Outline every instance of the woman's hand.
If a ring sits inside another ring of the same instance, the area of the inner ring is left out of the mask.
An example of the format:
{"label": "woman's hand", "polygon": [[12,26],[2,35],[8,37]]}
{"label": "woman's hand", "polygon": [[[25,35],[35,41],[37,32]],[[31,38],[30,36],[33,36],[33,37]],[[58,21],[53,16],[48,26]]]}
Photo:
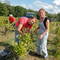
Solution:
{"label": "woman's hand", "polygon": [[40,41],[43,37],[42,33],[39,37]]}

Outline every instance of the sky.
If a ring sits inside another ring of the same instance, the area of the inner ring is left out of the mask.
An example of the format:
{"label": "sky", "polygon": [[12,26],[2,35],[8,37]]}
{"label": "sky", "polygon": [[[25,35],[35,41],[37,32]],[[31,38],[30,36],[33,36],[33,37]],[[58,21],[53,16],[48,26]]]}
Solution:
{"label": "sky", "polygon": [[27,9],[32,9],[36,11],[38,11],[40,8],[44,8],[48,13],[59,13],[60,11],[60,0],[0,0],[0,2],[9,4],[15,6],[17,6],[18,5],[23,7]]}

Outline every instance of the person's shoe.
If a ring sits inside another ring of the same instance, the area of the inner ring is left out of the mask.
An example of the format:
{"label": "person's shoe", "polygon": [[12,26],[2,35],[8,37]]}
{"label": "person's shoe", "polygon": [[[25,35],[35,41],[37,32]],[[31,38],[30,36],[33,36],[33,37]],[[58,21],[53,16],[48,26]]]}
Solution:
{"label": "person's shoe", "polygon": [[48,60],[48,56],[44,56],[44,59],[47,60]]}
{"label": "person's shoe", "polygon": [[34,56],[35,54],[35,56],[40,58],[44,58],[45,57],[39,54],[40,53],[35,52]]}

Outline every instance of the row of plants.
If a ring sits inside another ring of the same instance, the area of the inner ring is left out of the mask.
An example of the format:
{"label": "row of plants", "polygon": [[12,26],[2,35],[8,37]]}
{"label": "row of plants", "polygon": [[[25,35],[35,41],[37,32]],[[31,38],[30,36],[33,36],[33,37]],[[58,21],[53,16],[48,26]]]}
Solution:
{"label": "row of plants", "polygon": [[[29,51],[33,50],[31,51],[35,50],[36,46],[37,34],[34,32],[35,30],[38,26],[38,20],[37,23],[34,24],[33,27],[30,32],[25,33],[25,31],[24,29],[24,34],[21,35],[21,33],[18,38],[20,39],[19,44],[18,46],[18,44],[14,44],[13,49],[11,49],[15,51],[17,55],[24,56],[28,54],[29,52]],[[59,38],[60,34],[60,22],[51,22],[50,25],[50,34],[51,34],[55,35],[53,39],[51,36],[52,40],[50,43],[54,42],[53,43],[52,45],[51,43],[51,46],[54,45],[54,49],[55,51],[53,55],[57,57],[59,57],[60,55],[60,49],[59,51],[60,47],[60,36]],[[15,28],[14,29],[13,24],[10,24],[7,18],[6,20],[5,17],[2,21],[0,18],[0,27],[3,26],[1,27],[6,27],[7,30],[14,30]],[[49,41],[51,40],[50,38]],[[6,31],[5,30],[5,32],[6,32]],[[49,37],[50,37],[50,36],[49,35]]]}

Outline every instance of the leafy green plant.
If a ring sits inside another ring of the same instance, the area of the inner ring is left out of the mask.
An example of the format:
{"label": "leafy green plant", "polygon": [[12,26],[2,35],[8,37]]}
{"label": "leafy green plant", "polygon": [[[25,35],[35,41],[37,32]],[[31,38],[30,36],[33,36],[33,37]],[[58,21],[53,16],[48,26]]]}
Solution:
{"label": "leafy green plant", "polygon": [[14,49],[17,54],[21,56],[24,56],[28,54],[30,50],[34,50],[34,46],[35,48],[33,41],[31,37],[31,34],[30,33],[26,33],[24,34],[19,36],[20,41],[19,42],[19,46],[18,44],[14,46]]}

